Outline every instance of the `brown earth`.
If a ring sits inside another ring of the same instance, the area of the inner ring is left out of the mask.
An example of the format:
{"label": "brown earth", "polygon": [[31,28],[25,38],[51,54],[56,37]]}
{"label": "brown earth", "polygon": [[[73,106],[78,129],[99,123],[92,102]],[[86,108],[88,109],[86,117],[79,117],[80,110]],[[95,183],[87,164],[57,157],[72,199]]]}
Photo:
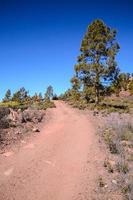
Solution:
{"label": "brown earth", "polygon": [[81,112],[68,106],[64,103],[59,101],[56,104],[56,108],[50,109],[46,115],[48,120],[44,125],[41,132],[37,133],[37,137],[32,137],[28,142],[22,141],[23,144],[19,150],[7,152],[0,155],[0,200],[96,200],[121,199],[120,195],[115,192],[108,191],[108,185],[99,190],[98,187],[99,182],[98,182],[100,175],[103,179],[107,178],[109,183],[108,175],[103,167],[103,164],[106,154],[98,142],[98,137],[95,133],[92,123],[88,120],[88,116]]}

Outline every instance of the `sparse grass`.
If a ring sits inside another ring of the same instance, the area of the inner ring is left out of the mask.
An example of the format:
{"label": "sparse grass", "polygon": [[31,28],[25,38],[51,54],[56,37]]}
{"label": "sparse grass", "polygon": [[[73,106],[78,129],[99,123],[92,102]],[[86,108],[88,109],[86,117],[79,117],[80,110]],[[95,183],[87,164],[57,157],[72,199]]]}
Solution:
{"label": "sparse grass", "polygon": [[53,101],[47,101],[37,102],[31,103],[33,102],[28,103],[30,102],[25,103],[21,103],[13,101],[8,101],[10,102],[0,102],[0,107],[6,107],[11,108],[16,110],[19,109],[24,110],[28,108],[29,107],[33,107],[33,108],[46,110],[47,108],[51,108],[55,107],[55,105]]}
{"label": "sparse grass", "polygon": [[89,105],[90,104],[87,104],[86,100],[80,99],[82,100],[76,101],[72,101],[74,100],[69,101],[69,104],[73,106],[74,108],[78,108],[78,109],[82,110],[86,109]]}
{"label": "sparse grass", "polygon": [[132,153],[128,155],[127,160],[127,161],[132,162],[133,162],[133,153]]}
{"label": "sparse grass", "polygon": [[21,104],[15,101],[10,101],[8,102],[0,102],[0,106],[5,107],[10,107],[19,106]]}
{"label": "sparse grass", "polygon": [[133,177],[130,177],[129,175],[128,179],[125,179],[125,177],[122,177],[120,184],[121,190],[124,195],[126,200],[132,200],[133,198]]}
{"label": "sparse grass", "polygon": [[109,114],[110,113],[114,112],[123,113],[133,113],[133,96],[130,96],[126,97],[114,97],[116,98],[110,97],[106,97],[100,101],[102,102],[98,103],[100,104],[96,106],[94,101],[88,102],[84,99],[75,100],[71,99],[68,99],[69,104],[76,108],[82,109],[83,110],[87,108],[88,109],[92,110],[97,109],[99,111],[104,111]]}
{"label": "sparse grass", "polygon": [[122,188],[122,193],[124,193],[126,195],[128,195],[126,194],[130,192],[130,185],[126,184],[128,185],[124,185]]}
{"label": "sparse grass", "polygon": [[109,149],[112,154],[116,154],[119,153],[118,141],[115,139],[115,136],[113,130],[109,129],[105,129],[104,133],[103,131],[103,136],[104,140],[107,145]]}
{"label": "sparse grass", "polygon": [[103,128],[103,135],[106,142],[109,143],[113,141],[115,143],[119,143],[119,144],[124,140],[129,141],[133,141],[133,117],[130,116],[132,115],[126,114],[121,115],[118,113],[112,113],[105,118],[105,123],[104,121],[105,126]]}
{"label": "sparse grass", "polygon": [[127,105],[122,104],[119,102],[120,103],[112,102],[114,103],[110,102],[101,102],[96,108],[99,110],[106,110],[107,113],[116,112],[122,113],[125,112],[125,113],[129,112],[129,109]]}
{"label": "sparse grass", "polygon": [[121,136],[121,140],[128,141],[132,140],[133,138],[133,132],[130,132],[130,130],[126,130],[128,131],[123,132]]}
{"label": "sparse grass", "polygon": [[129,162],[121,161],[117,163],[116,167],[119,173],[120,172],[121,174],[121,172],[125,174],[129,172],[129,168],[128,163]]}
{"label": "sparse grass", "polygon": [[45,101],[43,102],[38,104],[39,108],[45,110],[48,108],[54,108],[55,106],[54,102],[52,101]]}
{"label": "sparse grass", "polygon": [[106,184],[105,183],[102,177],[100,176],[99,175],[98,182],[99,187],[105,187]]}
{"label": "sparse grass", "polygon": [[107,168],[107,169],[109,173],[113,173],[114,171],[113,165],[112,164],[109,160],[105,160],[104,163],[104,167]]}
{"label": "sparse grass", "polygon": [[28,108],[29,104],[16,102],[17,101],[10,101],[8,102],[0,102],[0,107],[6,107],[14,109],[19,109],[24,110]]}
{"label": "sparse grass", "polygon": [[[107,160],[105,160],[104,165],[107,169],[109,173],[113,171],[117,171],[117,174],[119,171],[119,176],[121,180],[122,180],[120,185],[119,185],[124,195],[128,200],[132,200],[133,192],[133,184],[131,180],[129,178],[132,173],[133,175],[133,170],[131,167],[133,160],[132,150],[133,146],[133,115],[129,113],[122,113],[124,114],[116,113],[111,113],[105,117],[102,116],[103,124],[103,126],[101,130],[102,136],[111,153],[116,154],[115,158],[117,158],[117,163],[116,161],[115,167],[112,167],[110,162]],[[133,181],[133,176],[132,179]]]}

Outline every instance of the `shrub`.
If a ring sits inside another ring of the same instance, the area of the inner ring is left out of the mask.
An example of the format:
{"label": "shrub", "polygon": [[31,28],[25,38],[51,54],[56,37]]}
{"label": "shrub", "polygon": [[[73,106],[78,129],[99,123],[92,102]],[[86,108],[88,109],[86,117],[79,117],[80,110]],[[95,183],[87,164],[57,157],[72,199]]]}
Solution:
{"label": "shrub", "polygon": [[121,140],[129,141],[132,140],[133,136],[133,132],[131,132],[128,130],[126,131],[125,129],[125,133],[124,131],[121,135]]}
{"label": "shrub", "polygon": [[52,100],[58,100],[58,97],[55,93],[52,98]]}
{"label": "shrub", "polygon": [[23,110],[27,109],[30,105],[29,103],[21,103],[14,101],[10,101],[8,102],[0,102],[0,107],[6,107],[11,108],[16,110],[20,109]]}
{"label": "shrub", "polygon": [[114,154],[118,153],[119,151],[117,147],[117,141],[114,141],[116,140],[112,137],[114,137],[111,131],[112,130],[106,129],[103,136],[104,136],[105,143],[107,144],[111,153]]}
{"label": "shrub", "polygon": [[9,108],[5,107],[0,107],[0,129],[4,129],[9,128],[9,122],[10,122],[7,118],[7,116],[10,112]]}
{"label": "shrub", "polygon": [[26,109],[28,110],[24,110],[22,114],[23,122],[29,122],[27,121],[32,122],[36,123],[35,122],[37,123],[42,121],[44,114],[44,112],[40,110],[32,109]]}
{"label": "shrub", "polygon": [[[132,174],[132,170],[131,166],[133,159],[132,151],[133,143],[133,116],[130,114],[125,113],[121,114],[117,113],[111,113],[105,117],[103,122],[104,122],[102,133],[103,137],[111,152],[111,153],[115,153],[117,152],[119,153],[116,158],[117,158],[117,162],[114,169],[116,169],[120,174],[116,177],[119,178],[118,187],[120,187],[124,196],[127,200],[132,200],[133,194],[133,187]],[[110,163],[106,161],[105,163],[104,161],[104,165],[108,170],[110,173],[112,169]]]}
{"label": "shrub", "polygon": [[112,165],[111,161],[110,161],[106,159],[104,162],[104,167],[106,167],[109,173],[113,173],[114,171],[113,165]]}
{"label": "shrub", "polygon": [[44,101],[43,104],[40,105],[40,108],[46,110],[48,108],[54,108],[55,106],[54,102],[50,101]]}
{"label": "shrub", "polygon": [[0,107],[0,120],[4,117],[8,115],[10,112],[9,108],[5,107]]}
{"label": "shrub", "polygon": [[129,85],[129,90],[132,95],[133,95],[133,80],[132,80]]}
{"label": "shrub", "polygon": [[129,171],[128,163],[126,161],[125,163],[125,159],[123,162],[121,159],[121,161],[117,163],[116,167],[119,173],[120,172],[121,172],[125,174]]}
{"label": "shrub", "polygon": [[32,104],[30,107],[33,108],[40,110],[46,110],[48,108],[54,108],[55,106],[54,102],[49,100],[46,101],[45,99],[45,101]]}

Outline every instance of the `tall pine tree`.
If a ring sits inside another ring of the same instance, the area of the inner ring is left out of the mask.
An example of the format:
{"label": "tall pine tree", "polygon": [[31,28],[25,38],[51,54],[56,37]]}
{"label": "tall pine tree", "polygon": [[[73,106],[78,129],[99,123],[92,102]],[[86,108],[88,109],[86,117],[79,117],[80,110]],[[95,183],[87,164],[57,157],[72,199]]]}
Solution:
{"label": "tall pine tree", "polygon": [[6,92],[5,96],[3,100],[3,102],[7,102],[11,100],[11,90],[9,88]]}
{"label": "tall pine tree", "polygon": [[119,46],[116,40],[116,30],[110,28],[102,21],[98,19],[94,21],[88,26],[88,27],[87,31],[82,41],[80,50],[81,54],[78,57],[78,63],[75,67],[76,74],[83,84],[83,88],[91,87],[92,88],[93,86],[95,98],[95,103],[98,104],[100,100],[100,88],[102,88],[104,80],[105,81],[112,81],[115,76],[117,69],[117,64],[115,60],[115,57],[120,47]]}

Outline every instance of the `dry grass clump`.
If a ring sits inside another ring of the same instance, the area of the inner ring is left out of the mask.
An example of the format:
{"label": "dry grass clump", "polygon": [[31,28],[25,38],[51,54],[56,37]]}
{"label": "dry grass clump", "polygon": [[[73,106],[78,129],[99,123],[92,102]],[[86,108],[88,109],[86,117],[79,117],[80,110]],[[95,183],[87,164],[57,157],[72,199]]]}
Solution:
{"label": "dry grass clump", "polygon": [[125,176],[121,176],[119,184],[120,184],[120,186],[122,193],[123,193],[126,200],[132,200],[133,198],[133,176],[129,175],[127,176],[126,174]]}
{"label": "dry grass clump", "polygon": [[121,153],[123,150],[123,145],[126,140],[127,142],[126,144],[125,142],[126,146],[128,143],[129,142],[132,147],[133,139],[133,116],[132,118],[130,114],[124,114],[124,113],[120,115],[119,113],[112,113],[105,118],[104,119],[104,126],[102,129],[104,139],[109,148],[112,154],[113,153]]}
{"label": "dry grass clump", "polygon": [[108,159],[107,158],[104,162],[104,167],[107,168],[107,169],[109,173],[113,173],[114,171],[114,162]]}
{"label": "dry grass clump", "polygon": [[114,154],[115,164],[115,166],[111,164],[111,162],[107,160],[105,160],[104,165],[107,169],[109,173],[114,173],[115,170],[119,174],[120,178],[119,182],[119,186],[126,199],[131,200],[133,199],[133,175],[132,177],[133,171],[133,115],[126,113],[121,114],[117,113],[112,113],[102,118],[103,122],[102,131],[101,130],[102,136],[111,154]]}

